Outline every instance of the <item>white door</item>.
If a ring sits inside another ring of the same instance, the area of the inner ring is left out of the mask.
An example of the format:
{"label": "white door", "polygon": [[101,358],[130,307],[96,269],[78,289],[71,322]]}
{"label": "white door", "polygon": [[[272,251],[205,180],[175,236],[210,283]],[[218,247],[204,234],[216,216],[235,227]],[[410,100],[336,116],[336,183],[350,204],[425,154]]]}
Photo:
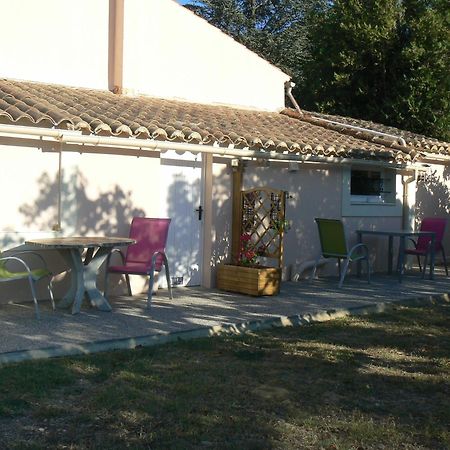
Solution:
{"label": "white door", "polygon": [[[172,285],[192,286],[201,284],[201,232],[203,216],[203,206],[201,201],[202,181],[201,183],[202,165],[201,154],[195,155],[187,152],[180,154],[174,151],[169,151],[161,154],[161,171],[164,179],[168,186],[167,191],[167,216],[172,219],[166,249],[170,270]],[[164,286],[165,280],[161,280],[161,285]]]}

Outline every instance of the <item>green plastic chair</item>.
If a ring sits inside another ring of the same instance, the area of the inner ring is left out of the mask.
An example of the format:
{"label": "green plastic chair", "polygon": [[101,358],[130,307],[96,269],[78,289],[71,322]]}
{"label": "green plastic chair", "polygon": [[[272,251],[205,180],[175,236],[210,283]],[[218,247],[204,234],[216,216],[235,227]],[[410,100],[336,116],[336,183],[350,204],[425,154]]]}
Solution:
{"label": "green plastic chair", "polygon": [[[361,260],[365,260],[367,264],[368,281],[370,284],[370,269],[369,254],[367,246],[361,243],[357,244],[348,250],[346,238],[343,224],[341,220],[331,219],[316,218],[315,221],[318,227],[321,249],[321,254],[316,260],[310,280],[312,281],[315,278],[317,266],[321,258],[337,258],[338,262],[340,282],[339,280],[339,288],[341,288],[345,278],[350,262]],[[341,260],[345,261],[343,270],[341,270]]]}
{"label": "green plastic chair", "polygon": [[[44,278],[48,278],[48,289],[53,310],[55,310],[55,304],[52,289],[52,273],[47,269],[44,258],[37,253],[29,251],[24,251],[20,252],[17,252],[10,256],[0,257],[0,282],[8,282],[27,279],[29,283],[34,304],[36,317],[40,320],[40,314],[36,292],[35,283]],[[39,259],[43,264],[43,268],[30,269],[29,265],[21,258],[18,257],[19,254],[24,254],[33,256]],[[24,271],[11,271],[6,266],[13,261],[24,268]]]}

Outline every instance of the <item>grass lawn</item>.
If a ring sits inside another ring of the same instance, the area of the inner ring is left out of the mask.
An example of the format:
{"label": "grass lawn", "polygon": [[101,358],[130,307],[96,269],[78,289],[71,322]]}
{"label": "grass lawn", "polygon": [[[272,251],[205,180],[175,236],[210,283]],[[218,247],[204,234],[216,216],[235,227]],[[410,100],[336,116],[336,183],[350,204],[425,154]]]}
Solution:
{"label": "grass lawn", "polygon": [[17,364],[0,368],[0,448],[5,449],[122,449],[269,449],[450,449],[450,305],[442,304],[427,308],[396,308],[389,313],[335,321],[304,327],[282,329],[237,337],[223,337],[184,342],[152,348]]}

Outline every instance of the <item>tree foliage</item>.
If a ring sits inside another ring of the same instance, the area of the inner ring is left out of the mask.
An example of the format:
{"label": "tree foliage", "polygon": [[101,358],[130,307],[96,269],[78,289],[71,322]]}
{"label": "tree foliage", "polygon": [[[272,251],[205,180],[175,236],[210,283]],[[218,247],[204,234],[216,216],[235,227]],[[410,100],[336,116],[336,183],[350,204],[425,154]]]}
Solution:
{"label": "tree foliage", "polygon": [[442,0],[336,0],[329,7],[314,16],[310,30],[311,50],[310,60],[303,68],[305,80],[300,89],[300,96],[308,108],[372,120],[417,132],[449,139],[450,112],[449,107],[449,57],[450,53],[449,34],[449,12]]}
{"label": "tree foliage", "polygon": [[207,0],[191,2],[188,7],[290,75],[297,86],[294,92],[301,106],[308,109],[372,120],[444,139],[450,140],[450,11],[447,0]]}

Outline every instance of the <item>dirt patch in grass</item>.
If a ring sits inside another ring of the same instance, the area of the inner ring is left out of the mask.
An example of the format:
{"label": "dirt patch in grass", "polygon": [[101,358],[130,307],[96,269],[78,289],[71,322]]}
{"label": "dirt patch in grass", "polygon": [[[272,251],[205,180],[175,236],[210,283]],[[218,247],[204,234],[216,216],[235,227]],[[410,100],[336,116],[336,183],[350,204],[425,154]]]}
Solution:
{"label": "dirt patch in grass", "polygon": [[1,447],[9,449],[53,448],[58,449],[194,449],[202,448],[233,449],[446,449],[450,448],[450,331],[450,306],[438,305],[431,308],[399,308],[384,314],[334,321],[310,326],[250,334],[237,338],[229,337],[195,340],[148,349],[100,354],[84,357],[24,363],[0,368],[0,427]]}

